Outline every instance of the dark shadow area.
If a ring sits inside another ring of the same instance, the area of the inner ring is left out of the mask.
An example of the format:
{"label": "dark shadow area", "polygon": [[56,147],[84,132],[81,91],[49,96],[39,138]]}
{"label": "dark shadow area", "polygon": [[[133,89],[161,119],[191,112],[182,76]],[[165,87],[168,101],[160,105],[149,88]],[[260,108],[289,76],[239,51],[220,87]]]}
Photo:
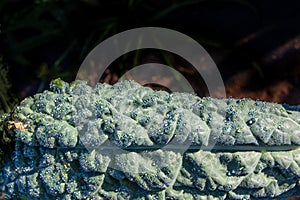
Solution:
{"label": "dark shadow area", "polygon": [[[119,32],[133,28],[151,26],[162,27],[176,30],[191,37],[200,43],[210,54],[218,66],[226,87],[227,96],[238,97],[243,97],[290,104],[300,104],[300,11],[300,2],[296,0],[279,1],[239,0],[189,0],[185,1],[169,0],[165,1],[153,0],[146,1],[142,0],[118,1],[82,0],[76,1],[64,0],[60,1],[42,0],[29,1],[21,0],[3,0],[0,4],[0,21],[1,25],[0,44],[0,54],[5,65],[9,66],[9,77],[12,87],[12,92],[18,100],[46,89],[53,78],[60,77],[68,82],[74,80],[79,67],[86,55],[98,44],[105,39]],[[106,72],[100,82],[116,83],[120,76],[120,72],[125,72],[135,66],[153,59],[159,63],[170,64],[184,75],[190,82],[199,96],[208,96],[207,87],[195,69],[181,59],[165,52],[163,56],[159,52],[142,53],[135,51],[115,61]]]}

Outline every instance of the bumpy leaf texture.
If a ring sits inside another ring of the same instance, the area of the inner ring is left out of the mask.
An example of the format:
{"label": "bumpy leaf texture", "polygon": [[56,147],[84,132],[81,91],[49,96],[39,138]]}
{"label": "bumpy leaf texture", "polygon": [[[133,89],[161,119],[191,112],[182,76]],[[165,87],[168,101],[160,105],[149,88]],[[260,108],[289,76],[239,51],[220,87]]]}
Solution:
{"label": "bumpy leaf texture", "polygon": [[13,152],[6,152],[5,164],[0,173],[0,186],[7,199],[262,199],[283,198],[300,195],[300,113],[296,111],[286,110],[282,105],[247,99],[222,99],[202,98],[186,93],[169,93],[162,91],[154,91],[131,81],[120,82],[112,86],[105,84],[98,84],[94,89],[85,82],[77,81],[69,84],[57,79],[50,84],[50,90],[27,98],[14,110],[6,124],[14,141]]}

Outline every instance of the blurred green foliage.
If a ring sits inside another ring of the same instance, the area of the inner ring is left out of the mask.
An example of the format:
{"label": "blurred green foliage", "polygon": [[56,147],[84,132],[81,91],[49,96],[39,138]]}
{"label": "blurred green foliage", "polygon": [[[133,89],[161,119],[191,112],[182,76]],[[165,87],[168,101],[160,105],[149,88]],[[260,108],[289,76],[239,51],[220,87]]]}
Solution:
{"label": "blurred green foliage", "polygon": [[[271,16],[273,11],[264,7],[269,4],[254,0],[167,0],[163,1],[157,0],[114,0],[108,1],[94,0],[3,0],[0,3],[0,55],[11,68],[9,74],[11,81],[12,89],[20,99],[46,89],[50,80],[59,77],[69,82],[74,80],[79,67],[86,56],[95,46],[107,38],[120,32],[134,28],[150,26],[170,28],[181,32],[191,37],[200,43],[210,54],[218,59],[218,66],[222,75],[225,80],[241,69],[250,68],[254,73],[253,77],[257,79],[257,87],[262,87],[268,77],[274,77],[267,73],[261,60],[273,48],[280,44],[277,38],[273,39],[274,32],[272,28],[277,26],[285,30],[286,28],[277,23],[277,18]],[[143,59],[150,54],[155,55],[155,61],[171,66],[185,68],[180,72],[192,82],[200,96],[205,94],[202,84],[199,84],[200,75],[195,73],[182,62],[169,52],[157,51],[153,52],[138,50],[121,57],[112,64],[110,69],[104,76],[114,77],[109,80],[111,83],[132,67],[142,64],[149,60]],[[294,14],[288,8],[297,7],[292,4],[283,3],[277,6],[279,10],[287,10],[285,16],[289,13]],[[270,39],[271,48],[263,48],[264,43]],[[279,38],[283,38],[281,32]],[[277,17],[278,11],[274,12]]]}
{"label": "blurred green foliage", "polygon": [[[14,1],[4,0],[0,2],[1,30],[1,38],[0,43],[3,47],[0,51],[6,61],[16,66],[26,67],[26,70],[35,72],[34,77],[42,80],[38,90],[41,91],[50,80],[59,76],[66,80],[72,80],[76,73],[77,68],[73,66],[79,66],[90,50],[106,38],[119,32],[133,28],[145,26],[172,26],[172,24],[161,24],[161,20],[176,10],[187,6],[191,6],[208,1],[206,0],[168,1],[162,2],[156,1],[134,0],[105,1],[95,0],[79,0],[75,1],[65,0],[18,0]],[[202,44],[217,45],[221,44],[217,41],[198,35],[197,38]],[[133,56],[134,64],[136,64],[138,56]],[[120,63],[119,67],[124,67],[124,63]]]}
{"label": "blurred green foliage", "polygon": [[3,61],[1,57],[0,59],[0,116],[11,111],[12,106],[13,108],[14,102],[12,96],[11,92],[10,94],[10,89],[11,85],[8,79],[8,67],[3,64]]}

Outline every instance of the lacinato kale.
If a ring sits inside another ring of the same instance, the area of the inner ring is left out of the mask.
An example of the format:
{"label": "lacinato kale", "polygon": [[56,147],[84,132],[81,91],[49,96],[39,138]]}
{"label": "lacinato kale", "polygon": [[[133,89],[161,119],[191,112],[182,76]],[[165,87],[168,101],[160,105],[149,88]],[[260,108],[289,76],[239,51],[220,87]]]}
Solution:
{"label": "lacinato kale", "polygon": [[57,79],[50,84],[50,90],[24,99],[14,111],[2,120],[1,135],[5,133],[12,148],[2,149],[0,176],[0,188],[4,193],[6,199],[156,199],[269,199],[300,195],[300,112],[287,110],[280,104],[244,99],[224,99],[202,98],[186,93],[168,93],[164,91],[154,91],[133,81],[123,81],[114,85],[100,84],[93,88],[83,81],[76,81],[70,84]]}

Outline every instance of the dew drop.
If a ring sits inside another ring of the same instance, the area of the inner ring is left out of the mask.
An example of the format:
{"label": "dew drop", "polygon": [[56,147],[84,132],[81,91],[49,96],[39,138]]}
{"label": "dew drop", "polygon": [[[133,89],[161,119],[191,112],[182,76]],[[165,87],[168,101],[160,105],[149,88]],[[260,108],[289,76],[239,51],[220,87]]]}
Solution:
{"label": "dew drop", "polygon": [[256,122],[255,118],[251,118],[251,119],[246,122],[246,123],[248,126],[252,125]]}

